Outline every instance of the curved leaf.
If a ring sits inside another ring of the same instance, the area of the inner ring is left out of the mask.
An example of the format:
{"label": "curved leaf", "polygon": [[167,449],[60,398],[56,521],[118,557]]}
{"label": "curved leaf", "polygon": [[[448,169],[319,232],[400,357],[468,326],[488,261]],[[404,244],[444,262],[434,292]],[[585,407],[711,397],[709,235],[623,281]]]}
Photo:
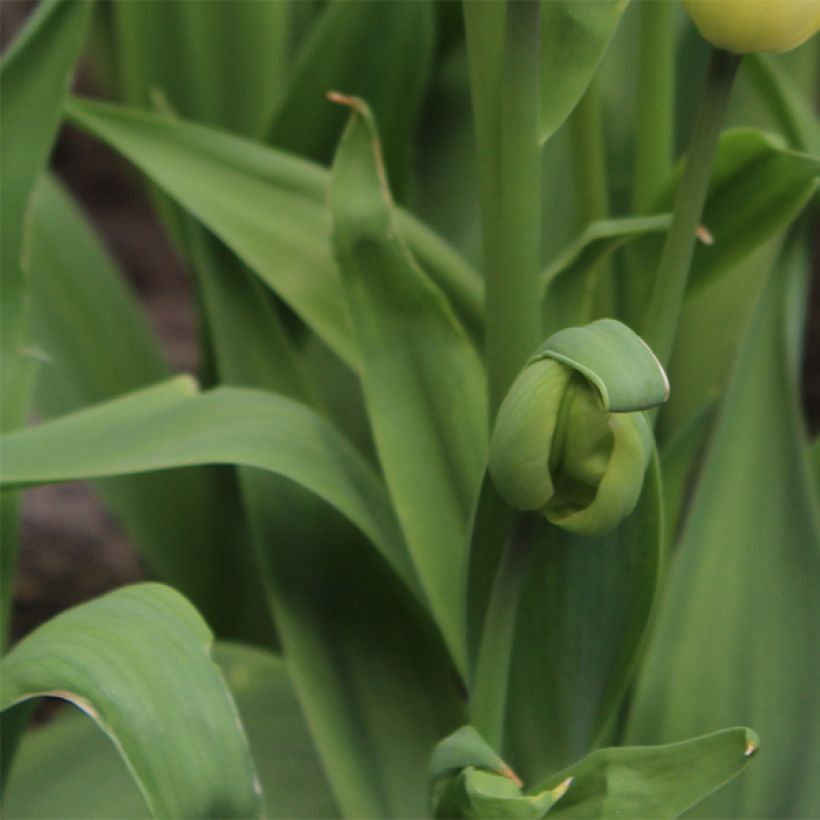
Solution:
{"label": "curved leaf", "polygon": [[563,124],[585,92],[594,75],[627,5],[629,0],[542,0],[541,79],[542,96],[540,115],[540,135],[543,143]]}
{"label": "curved leaf", "polygon": [[[54,418],[169,377],[171,372],[145,319],[116,266],[70,196],[55,178],[47,174],[41,181],[31,212],[30,245],[32,302],[32,340],[45,357],[35,387],[34,406],[43,419]],[[94,483],[105,504],[117,518],[157,576],[187,596],[219,635],[250,638],[260,635],[260,624],[253,608],[252,574],[242,575],[238,559],[242,549],[225,492],[213,472],[198,468],[148,475],[130,476]],[[223,590],[228,581],[245,589],[241,602],[227,599]],[[230,554],[223,549],[228,540],[235,545]]]}
{"label": "curved leaf", "polygon": [[616,713],[628,684],[633,678],[654,603],[660,569],[663,528],[662,503],[657,459],[652,460],[636,510],[609,536],[590,538],[575,536],[544,522],[534,547],[520,605],[511,665],[507,715],[508,760],[527,782],[534,781],[582,756],[599,741]]}
{"label": "curved leaf", "polygon": [[[23,426],[29,408],[36,367],[36,357],[28,345],[28,317],[29,285],[24,263],[24,231],[32,194],[37,179],[48,158],[61,118],[61,104],[67,92],[74,65],[83,42],[90,11],[88,1],[67,3],[51,0],[40,5],[23,31],[4,54],[0,66],[0,185],[3,201],[0,210],[0,330],[0,432]],[[5,646],[8,629],[8,611],[16,568],[19,513],[17,496],[6,493],[0,500],[0,518],[4,547],[0,561],[0,646]]]}
{"label": "curved leaf", "polygon": [[27,636],[2,661],[2,709],[31,698],[49,694],[72,702],[92,718],[118,747],[154,816],[180,818],[261,816],[261,793],[246,740],[230,693],[210,657],[212,635],[204,622],[186,600],[166,586],[150,583],[127,587],[62,613]]}
{"label": "curved leaf", "polygon": [[737,358],[667,584],[667,589],[636,692],[626,734],[629,742],[657,742],[739,721],[753,725],[764,739],[768,751],[753,773],[705,804],[697,813],[704,817],[810,817],[820,812],[820,788],[815,774],[820,766],[820,727],[807,711],[815,701],[820,669],[820,602],[816,593],[820,571],[820,521],[799,409],[790,340],[801,298],[794,298],[794,280],[805,268],[797,242],[773,269]]}
{"label": "curved leaf", "polygon": [[365,396],[381,464],[409,549],[434,612],[452,649],[459,655],[462,649],[460,588],[468,522],[483,467],[487,443],[485,378],[480,360],[440,292],[419,267],[400,238],[395,226],[376,131],[369,111],[360,100],[340,99],[354,109],[334,162],[330,201],[334,224],[334,241],[359,345]]}
{"label": "curved leaf", "polygon": [[[752,252],[790,223],[817,189],[817,178],[820,173],[820,158],[786,149],[777,139],[754,129],[736,129],[724,133],[719,142],[706,203],[701,221],[706,230],[707,242],[698,243],[693,257],[687,295],[691,297],[734,268]],[[648,236],[632,246],[631,269],[635,292],[630,297],[631,310],[639,317],[660,258],[663,236]],[[656,203],[655,211],[668,211],[673,203],[680,172],[679,166]]]}
{"label": "curved leaf", "polygon": [[[591,538],[574,535],[540,520],[518,611],[508,687],[505,736],[501,752],[526,782],[536,781],[582,756],[598,741],[615,714],[635,668],[654,601],[661,557],[662,517],[658,464],[653,458],[636,510],[608,536]],[[511,529],[515,512],[501,501],[490,482],[486,480],[473,524],[468,595],[468,629],[470,657],[474,659],[502,545]]]}
{"label": "curved leaf", "polygon": [[91,6],[89,2],[64,2],[50,0],[41,5],[24,30],[4,55],[0,67],[0,135],[3,145],[0,173],[3,189],[3,205],[0,226],[2,233],[2,256],[0,260],[3,294],[1,319],[3,351],[8,354],[16,352],[16,346],[25,343],[25,288],[21,259],[24,223],[28,202],[38,176],[48,158],[61,118],[61,107],[86,30]]}
{"label": "curved leaf", "polygon": [[267,393],[241,388],[221,388],[198,395],[190,377],[179,378],[0,439],[2,458],[2,487],[19,486],[110,476],[213,463],[236,464],[268,470],[284,476],[308,488],[345,514],[368,536],[398,573],[414,588],[404,545],[384,488],[375,472],[326,421],[299,403]]}
{"label": "curved leaf", "polygon": [[[247,732],[251,752],[265,796],[265,816],[271,818],[331,818],[338,814],[292,688],[284,661],[273,654],[237,644],[216,643],[212,653],[230,689]],[[147,817],[145,802],[110,740],[91,722],[76,710],[64,710],[43,726],[31,729],[22,741],[17,762],[3,802],[4,815],[24,820],[29,818],[82,817],[88,820],[116,820]]]}
{"label": "curved leaf", "polygon": [[[312,163],[217,130],[165,119],[123,108],[73,99],[66,107],[69,118],[123,154],[234,251],[346,362],[358,368],[357,351],[342,294],[340,277],[332,261],[325,208],[327,173]],[[481,333],[481,284],[477,274],[449,246],[405,213],[399,221],[415,254],[441,286],[472,333]]]}
{"label": "curved leaf", "polygon": [[582,235],[552,261],[542,274],[541,283],[543,289],[542,318],[542,335],[547,336],[565,327],[585,322],[584,310],[590,299],[589,285],[593,283],[590,277],[604,258],[622,246],[640,238],[648,233],[665,232],[671,223],[670,215],[661,215],[645,217],[629,217],[597,221],[587,226]]}
{"label": "curved leaf", "polygon": [[734,728],[664,746],[607,748],[596,751],[575,765],[548,778],[541,787],[572,780],[566,795],[550,812],[550,817],[585,818],[634,817],[675,818],[735,777],[747,766],[759,745],[758,737],[746,728]]}

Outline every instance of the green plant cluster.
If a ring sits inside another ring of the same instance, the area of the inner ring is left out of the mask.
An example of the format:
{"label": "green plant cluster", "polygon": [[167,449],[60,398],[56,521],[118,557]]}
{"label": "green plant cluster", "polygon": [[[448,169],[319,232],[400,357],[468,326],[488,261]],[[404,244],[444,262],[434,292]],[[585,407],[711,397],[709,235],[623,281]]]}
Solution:
{"label": "green plant cluster", "polygon": [[[820,504],[820,445],[810,439],[798,399],[802,338],[820,165],[816,38],[779,57],[711,50],[674,0],[419,0],[145,1],[42,0],[0,64],[2,235],[0,500],[2,517],[2,798],[5,817],[539,818],[820,817]],[[118,265],[47,160],[64,123],[81,130],[134,165],[163,229],[189,269],[200,323],[199,373],[175,375]],[[87,479],[127,533],[157,580],[123,588],[58,615],[9,648],[22,490],[39,485]],[[41,727],[25,730],[34,705],[43,696],[75,704]],[[84,98],[69,91],[80,58],[105,99]],[[700,4],[697,24],[732,26]]]}

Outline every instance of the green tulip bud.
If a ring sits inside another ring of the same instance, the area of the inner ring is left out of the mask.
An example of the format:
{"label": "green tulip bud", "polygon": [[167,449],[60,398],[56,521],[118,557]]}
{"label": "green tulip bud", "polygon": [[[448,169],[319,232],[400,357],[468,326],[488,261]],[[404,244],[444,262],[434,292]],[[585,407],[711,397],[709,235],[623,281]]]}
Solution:
{"label": "green tulip bud", "polygon": [[798,46],[820,30],[820,0],[682,0],[704,39],[716,46],[736,54],[759,51],[782,52]]}
{"label": "green tulip bud", "polygon": [[516,379],[500,407],[490,446],[489,472],[501,496],[517,510],[542,512],[555,525],[581,535],[605,535],[635,508],[653,449],[653,433],[643,410],[667,399],[669,386],[662,368],[645,343],[623,324],[606,318],[583,328],[571,328],[553,335],[534,355]]}

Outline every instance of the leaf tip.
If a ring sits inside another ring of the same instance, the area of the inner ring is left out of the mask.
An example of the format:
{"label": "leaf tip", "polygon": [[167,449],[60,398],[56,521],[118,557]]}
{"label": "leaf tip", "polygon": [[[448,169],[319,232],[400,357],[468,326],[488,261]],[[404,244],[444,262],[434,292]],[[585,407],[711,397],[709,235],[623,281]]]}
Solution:
{"label": "leaf tip", "polygon": [[569,789],[573,782],[574,778],[571,776],[568,777],[552,790],[552,796],[555,801],[557,801],[564,796]]}
{"label": "leaf tip", "polygon": [[348,95],[342,93],[334,90],[326,91],[326,96],[329,101],[335,104],[346,106],[355,110],[361,113],[362,107],[362,103],[358,98]]}
{"label": "leaf tip", "polygon": [[511,780],[517,787],[522,788],[523,786],[523,782],[509,765],[505,764],[499,768],[498,773]]}

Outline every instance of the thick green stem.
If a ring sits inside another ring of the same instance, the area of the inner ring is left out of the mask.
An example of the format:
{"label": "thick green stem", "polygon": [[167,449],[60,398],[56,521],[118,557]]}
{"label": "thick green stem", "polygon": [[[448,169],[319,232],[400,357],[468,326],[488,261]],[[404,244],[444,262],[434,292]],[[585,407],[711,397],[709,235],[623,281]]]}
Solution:
{"label": "thick green stem", "polygon": [[664,366],[669,361],[679,321],[699,225],[707,194],[711,170],[719,138],[720,130],[734,80],[741,58],[718,49],[714,49],[707,74],[706,83],[686,157],[674,207],[672,223],[666,239],[645,322],[643,336]]}
{"label": "thick green stem", "polygon": [[518,610],[538,519],[536,514],[526,513],[519,516],[508,543],[504,545],[494,583],[482,633],[471,703],[471,721],[487,742],[497,750],[501,750],[511,660]]}
{"label": "thick green stem", "polygon": [[639,4],[640,20],[637,89],[637,123],[633,193],[633,209],[637,214],[648,210],[671,169],[673,154],[675,79],[674,26],[677,4],[672,0],[644,0]]}
{"label": "thick green stem", "polygon": [[[610,213],[603,120],[601,114],[601,100],[597,81],[593,80],[577,106],[570,119],[574,179],[579,205],[579,212],[583,228],[594,221],[607,218]],[[608,260],[589,269],[584,287],[584,294],[579,316],[567,318],[579,324],[584,324],[593,318],[597,309],[604,313],[610,312],[612,300],[612,272]]]}
{"label": "thick green stem", "polygon": [[[540,153],[538,133],[539,93],[540,0],[511,0],[504,10],[495,3],[467,0],[465,9],[471,65],[471,77],[478,142],[481,187],[484,267],[485,271],[485,336],[491,419],[495,414],[508,388],[539,341],[540,185]],[[492,28],[493,16],[502,18],[504,26],[503,55],[494,54],[501,76],[487,76],[486,61],[493,61]]]}

